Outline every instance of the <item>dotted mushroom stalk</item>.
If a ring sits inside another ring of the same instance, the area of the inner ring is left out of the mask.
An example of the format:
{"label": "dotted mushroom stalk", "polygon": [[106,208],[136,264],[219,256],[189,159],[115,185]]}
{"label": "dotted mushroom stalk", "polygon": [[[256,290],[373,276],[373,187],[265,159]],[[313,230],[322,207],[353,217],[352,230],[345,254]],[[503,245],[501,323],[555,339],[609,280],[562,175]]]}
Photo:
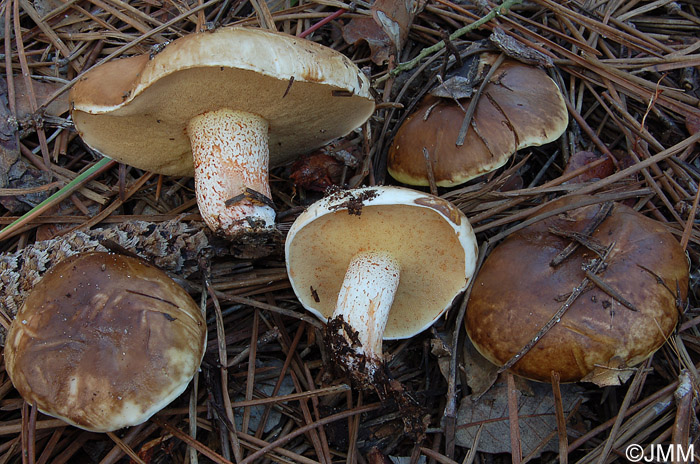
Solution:
{"label": "dotted mushroom stalk", "polygon": [[378,251],[364,251],[356,254],[350,261],[338,297],[335,310],[327,325],[326,342],[335,364],[341,368],[355,384],[364,389],[374,389],[383,403],[390,400],[395,402],[401,414],[405,432],[417,437],[423,437],[427,424],[427,417],[422,407],[404,389],[403,385],[393,379],[384,360],[382,345],[384,333],[400,280],[400,262],[388,252]]}
{"label": "dotted mushroom stalk", "polygon": [[255,114],[227,109],[220,109],[199,114],[189,121],[187,132],[191,142],[194,161],[196,196],[201,214],[207,225],[219,234],[233,240],[249,234],[267,230],[274,231],[275,209],[261,201],[262,197],[271,198],[268,174],[269,159],[268,138],[268,124],[265,119]]}
{"label": "dotted mushroom stalk", "polygon": [[337,332],[328,338],[336,341],[335,346],[339,351],[333,353],[345,370],[354,377],[366,377],[373,378],[383,364],[382,345],[383,336],[389,315],[400,280],[400,266],[397,260],[388,252],[361,252],[354,256],[349,265],[340,291],[330,326],[336,326],[332,320],[343,321],[343,324],[338,324]]}

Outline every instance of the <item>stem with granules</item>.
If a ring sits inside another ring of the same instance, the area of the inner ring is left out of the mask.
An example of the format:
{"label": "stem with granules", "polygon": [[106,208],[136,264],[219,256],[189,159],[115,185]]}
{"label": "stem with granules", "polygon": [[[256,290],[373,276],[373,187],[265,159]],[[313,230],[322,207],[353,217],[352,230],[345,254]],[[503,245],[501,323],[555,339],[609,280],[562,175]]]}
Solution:
{"label": "stem with granules", "polygon": [[352,258],[339,293],[335,310],[327,325],[326,334],[326,343],[335,363],[361,388],[375,390],[383,403],[394,400],[404,423],[404,430],[418,439],[423,439],[427,422],[425,412],[415,399],[406,392],[402,384],[393,379],[385,362],[382,351],[383,336],[389,315],[400,280],[400,264],[390,253],[381,251],[359,253]]}
{"label": "stem with granules", "polygon": [[[268,144],[268,122],[263,118],[254,114],[226,109],[222,109],[204,113],[193,118],[188,125],[188,134],[190,138],[194,160],[196,196],[202,217],[209,227],[219,234],[233,239],[251,229],[274,229],[275,213],[273,208],[249,198],[244,194],[249,191],[253,191],[269,199],[271,195],[268,177],[269,151]],[[232,198],[240,196],[240,200],[229,202]]]}
{"label": "stem with granules", "polygon": [[[336,307],[332,317],[333,320],[343,320],[347,328],[337,335],[344,337],[351,350],[347,356],[341,356],[345,368],[349,371],[357,371],[364,364],[366,372],[364,374],[371,378],[383,362],[382,349],[383,335],[400,278],[400,268],[398,262],[387,252],[363,252],[353,257],[349,265],[341,288],[339,292]],[[355,334],[347,333],[354,330]]]}

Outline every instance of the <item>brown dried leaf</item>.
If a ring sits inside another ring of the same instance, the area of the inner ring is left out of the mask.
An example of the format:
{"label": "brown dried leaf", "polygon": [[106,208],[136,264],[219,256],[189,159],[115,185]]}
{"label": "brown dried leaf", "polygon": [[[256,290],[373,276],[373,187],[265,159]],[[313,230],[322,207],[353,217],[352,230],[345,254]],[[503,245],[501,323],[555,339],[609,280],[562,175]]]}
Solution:
{"label": "brown dried leaf", "polygon": [[[501,381],[475,401],[472,394],[461,401],[458,413],[458,426],[456,434],[457,445],[469,448],[473,446],[479,426],[483,425],[482,433],[477,446],[478,451],[493,454],[511,452],[510,439],[507,386],[505,382]],[[553,394],[550,385],[541,383],[529,382],[531,394],[518,389],[518,412],[522,452],[525,457],[532,452],[550,435],[552,436],[548,443],[537,451],[535,458],[543,451],[557,451],[558,447],[556,436],[557,429]],[[575,384],[561,385],[562,402],[565,414],[569,413],[577,402],[584,399],[582,393],[585,389]]]}
{"label": "brown dried leaf", "polygon": [[463,352],[464,362],[464,366],[467,384],[471,389],[472,397],[477,398],[491,388],[498,378],[498,367],[489,361],[479,353],[468,338],[464,344]]}
{"label": "brown dried leaf", "polygon": [[425,4],[425,0],[406,0],[402,1],[388,0],[376,0],[372,5],[371,9],[373,18],[382,28],[386,34],[392,41],[397,51],[401,50],[408,36],[409,29],[413,21],[415,15],[422,10]]}
{"label": "brown dried leaf", "polygon": [[323,192],[328,188],[338,184],[341,179],[344,164],[335,158],[320,151],[317,151],[307,155],[304,155],[292,164],[291,169],[290,178],[294,181],[295,185],[311,190]]}
{"label": "brown dried leaf", "polygon": [[542,66],[550,69],[554,66],[553,61],[550,57],[539,51],[531,47],[525,45],[514,38],[508,35],[500,28],[494,28],[493,33],[489,36],[489,40],[506,55],[521,62],[534,66]]}
{"label": "brown dried leaf", "polygon": [[[30,94],[24,79],[19,76],[14,79],[17,118],[22,119],[32,114],[30,102]],[[59,89],[63,87],[63,84],[55,82],[46,82],[32,79],[32,89],[39,107],[46,103],[51,96]],[[68,112],[69,108],[68,93],[65,92],[47,105],[44,114],[55,116],[59,116]]]}
{"label": "brown dried leaf", "polygon": [[392,50],[392,44],[391,40],[380,26],[372,18],[366,17],[359,18],[353,18],[348,24],[343,27],[343,37],[346,42],[355,45],[360,41],[364,41],[369,45],[371,54],[370,59],[379,66],[388,60]]}
{"label": "brown dried leaf", "polygon": [[470,98],[483,80],[485,72],[485,68],[481,63],[479,56],[472,56],[463,63],[460,67],[450,74],[447,78],[432,89],[429,93],[436,97],[456,99]]}
{"label": "brown dried leaf", "polygon": [[376,0],[371,7],[372,18],[364,17],[352,19],[343,29],[343,37],[346,42],[354,45],[363,40],[369,45],[371,54],[370,58],[375,64],[382,65],[387,61],[390,55],[394,55],[401,50],[406,40],[411,25],[416,14],[422,10],[425,4],[425,0],[407,0],[398,2],[393,0]]}
{"label": "brown dried leaf", "polygon": [[[70,9],[58,15],[53,15],[49,17],[52,19],[61,19],[56,23],[52,24],[54,30],[60,30],[63,32],[77,32],[80,30],[79,25],[81,24],[82,16],[80,13],[72,9]],[[33,0],[32,5],[40,17],[45,17],[60,8],[66,5],[60,0]]]}
{"label": "brown dried leaf", "polygon": [[587,376],[582,379],[583,382],[590,382],[595,384],[600,387],[613,386],[617,386],[622,385],[628,381],[637,370],[634,368],[629,368],[624,360],[617,356],[615,356],[608,361],[607,365],[597,365]]}
{"label": "brown dried leaf", "polygon": [[575,170],[599,160],[606,159],[602,163],[567,181],[567,183],[582,183],[594,179],[602,179],[613,174],[615,170],[614,164],[610,158],[603,154],[587,151],[578,151],[572,155],[569,159],[562,175],[565,175]]}

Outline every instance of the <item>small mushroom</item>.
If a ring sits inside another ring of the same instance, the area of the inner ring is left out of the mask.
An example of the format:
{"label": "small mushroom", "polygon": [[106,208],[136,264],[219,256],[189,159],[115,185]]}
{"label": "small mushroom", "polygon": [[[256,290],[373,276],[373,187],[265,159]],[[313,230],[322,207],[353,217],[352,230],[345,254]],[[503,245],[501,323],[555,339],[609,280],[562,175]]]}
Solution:
{"label": "small mushroom", "polygon": [[[536,337],[561,308],[570,305],[552,328],[539,338],[528,352],[515,361],[511,369],[513,373],[538,381],[550,382],[552,370],[558,372],[562,382],[590,381],[602,386],[620,384],[634,372],[629,368],[640,363],[661,347],[674,329],[687,294],[689,273],[684,250],[665,226],[621,204],[603,206],[597,204],[581,207],[541,220],[509,236],[490,253],[476,277],[467,307],[465,322],[468,334],[476,348],[493,363],[502,366],[513,358]],[[560,198],[541,210],[537,214],[592,201],[591,197],[571,196]],[[585,278],[588,282],[572,303],[568,299]],[[570,255],[563,253],[572,242],[578,236],[577,247]]]}
{"label": "small mushroom", "polygon": [[[559,138],[568,125],[567,109],[562,95],[554,81],[542,70],[507,58],[498,67],[484,88],[478,102],[463,144],[459,147],[456,143],[465,117],[465,109],[470,103],[469,99],[460,99],[459,104],[450,98],[441,98],[429,95],[421,100],[412,114],[405,120],[396,133],[388,154],[388,170],[392,177],[402,183],[419,186],[429,186],[429,176],[426,164],[426,152],[437,186],[449,187],[458,185],[503,166],[518,149],[546,144]],[[493,55],[484,55],[485,65],[493,62]]]}
{"label": "small mushroom", "polygon": [[382,352],[382,340],[410,338],[429,327],[452,305],[453,301],[466,287],[475,269],[477,246],[473,231],[465,216],[446,200],[427,194],[399,187],[371,187],[335,193],[313,204],[296,219],[288,234],[285,248],[287,268],[292,287],[304,307],[327,324],[326,342],[336,363],[357,383],[364,388],[375,388],[382,399],[394,397],[402,408],[410,406],[400,386],[390,380]]}
{"label": "small mushroom", "polygon": [[268,178],[269,165],[281,164],[293,156],[311,150],[348,133],[365,122],[375,109],[368,79],[347,57],[331,49],[297,37],[258,29],[228,27],[209,32],[192,34],[174,41],[158,52],[111,61],[90,70],[71,89],[70,98],[74,123],[80,135],[89,146],[106,156],[142,169],[175,176],[194,175],[197,200],[203,219],[214,231],[235,241],[250,245],[249,251],[256,252],[256,245],[278,237]]}
{"label": "small mushroom", "polygon": [[186,292],[162,271],[139,259],[105,252],[91,252],[74,255],[51,268],[28,295],[8,331],[5,348],[5,367],[15,387],[26,401],[37,406],[40,411],[83,429],[98,432],[112,431],[144,422],[183,392],[199,367],[204,351],[206,339],[206,324],[199,307]]}

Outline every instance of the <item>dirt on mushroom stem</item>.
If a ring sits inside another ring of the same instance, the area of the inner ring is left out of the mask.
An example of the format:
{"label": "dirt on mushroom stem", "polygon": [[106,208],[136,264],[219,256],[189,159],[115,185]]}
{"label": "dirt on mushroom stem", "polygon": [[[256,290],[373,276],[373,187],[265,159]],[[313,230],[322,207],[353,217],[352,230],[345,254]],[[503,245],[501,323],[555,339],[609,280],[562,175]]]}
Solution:
{"label": "dirt on mushroom stem", "polygon": [[382,341],[401,276],[401,264],[390,252],[374,249],[356,253],[349,263],[340,289],[338,293],[336,305],[326,329],[326,344],[337,366],[361,389],[376,391],[382,402],[395,402],[404,423],[404,431],[422,440],[429,420],[423,407],[406,391],[401,383],[393,379],[383,357]]}
{"label": "dirt on mushroom stem", "polygon": [[365,390],[374,390],[382,403],[395,402],[400,412],[404,427],[404,432],[418,441],[423,439],[430,421],[430,415],[406,389],[402,383],[394,379],[385,361],[381,357],[358,353],[359,338],[356,330],[345,321],[342,314],[328,321],[325,332],[325,342],[334,364],[347,376],[356,387]]}

